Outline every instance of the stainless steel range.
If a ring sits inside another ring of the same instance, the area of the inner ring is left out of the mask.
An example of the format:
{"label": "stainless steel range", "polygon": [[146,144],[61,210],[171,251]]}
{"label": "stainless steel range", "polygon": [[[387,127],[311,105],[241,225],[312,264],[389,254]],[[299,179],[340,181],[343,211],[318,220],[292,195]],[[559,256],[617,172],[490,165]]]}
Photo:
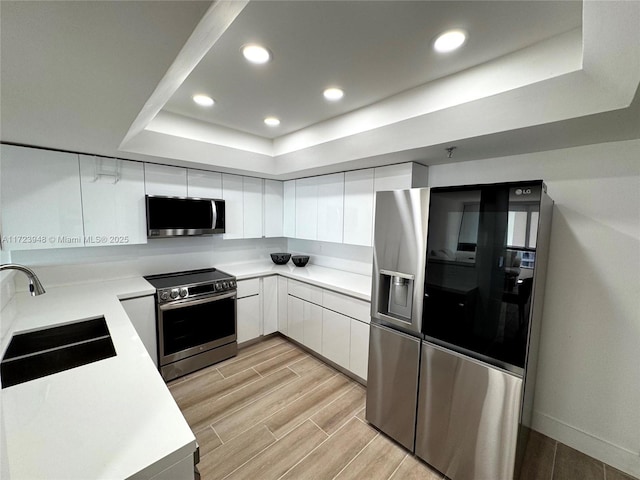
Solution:
{"label": "stainless steel range", "polygon": [[167,381],[192,372],[236,355],[237,351],[237,287],[235,277],[218,269],[206,269],[155,275],[143,277],[156,288],[157,309],[156,314],[158,357],[161,375]]}

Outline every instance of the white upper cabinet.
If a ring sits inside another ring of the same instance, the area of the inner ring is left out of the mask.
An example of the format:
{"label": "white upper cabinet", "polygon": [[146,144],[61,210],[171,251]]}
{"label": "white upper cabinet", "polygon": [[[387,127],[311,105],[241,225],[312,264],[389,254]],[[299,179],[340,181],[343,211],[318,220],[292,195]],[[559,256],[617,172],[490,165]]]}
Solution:
{"label": "white upper cabinet", "polygon": [[283,206],[283,182],[274,180],[264,180],[264,237],[283,237],[283,219],[284,215]]}
{"label": "white upper cabinet", "polygon": [[243,216],[244,212],[243,205],[243,177],[229,174],[222,174],[222,197],[225,201],[225,226],[226,232],[223,239],[236,239],[244,237],[244,223]]}
{"label": "white upper cabinet", "polygon": [[296,181],[293,180],[283,182],[283,236],[290,238],[295,238],[296,234]]}
{"label": "white upper cabinet", "polygon": [[243,238],[262,238],[263,234],[263,180],[259,178],[249,177],[243,177]]}
{"label": "white upper cabinet", "polygon": [[374,192],[399,189],[406,189],[420,187],[426,187],[428,179],[428,167],[414,163],[404,163],[375,168]]}
{"label": "white upper cabinet", "polygon": [[222,175],[221,173],[198,170],[191,169],[187,169],[187,196],[198,198],[211,198],[218,199],[222,198]]}
{"label": "white upper cabinet", "polygon": [[296,222],[296,233],[295,237],[300,239],[317,240],[318,200],[318,177],[310,177],[296,180],[296,210],[295,214]]}
{"label": "white upper cabinet", "polygon": [[317,239],[322,241],[342,243],[343,239],[344,215],[344,173],[339,173],[335,174],[327,175],[317,177],[318,190],[317,216],[318,214]]}
{"label": "white upper cabinet", "polygon": [[343,240],[345,244],[368,246],[372,246],[373,220],[374,188],[374,169],[367,169],[354,171],[346,172],[344,182],[344,236]]}
{"label": "white upper cabinet", "polygon": [[187,197],[187,170],[186,168],[144,163],[145,177],[145,189],[147,195],[176,196],[179,197]]}
{"label": "white upper cabinet", "polygon": [[85,245],[90,246],[133,244],[147,243],[145,205],[145,190],[143,164],[138,162],[84,155],[80,155],[80,167]]}
{"label": "white upper cabinet", "polygon": [[84,246],[81,196],[78,159],[78,154],[51,151],[5,145],[0,145],[1,191],[3,250],[17,250]]}

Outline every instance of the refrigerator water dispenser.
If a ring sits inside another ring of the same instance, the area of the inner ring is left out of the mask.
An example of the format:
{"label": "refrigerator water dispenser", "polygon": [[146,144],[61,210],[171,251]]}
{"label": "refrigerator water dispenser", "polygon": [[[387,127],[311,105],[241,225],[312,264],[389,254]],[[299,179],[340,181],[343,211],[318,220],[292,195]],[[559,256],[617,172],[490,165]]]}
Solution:
{"label": "refrigerator water dispenser", "polygon": [[411,323],[414,281],[414,276],[409,274],[384,270],[380,270],[380,296],[379,313],[390,316],[397,319]]}

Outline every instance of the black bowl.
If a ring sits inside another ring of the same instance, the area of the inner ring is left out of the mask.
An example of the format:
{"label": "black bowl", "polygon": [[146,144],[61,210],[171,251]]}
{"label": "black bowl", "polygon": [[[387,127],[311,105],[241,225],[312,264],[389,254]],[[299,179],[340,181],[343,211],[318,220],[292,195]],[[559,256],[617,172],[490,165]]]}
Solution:
{"label": "black bowl", "polygon": [[304,267],[308,262],[310,257],[307,255],[295,255],[291,258],[293,262],[297,267]]}
{"label": "black bowl", "polygon": [[287,263],[292,255],[289,253],[271,253],[271,258],[274,263],[279,265],[283,265]]}

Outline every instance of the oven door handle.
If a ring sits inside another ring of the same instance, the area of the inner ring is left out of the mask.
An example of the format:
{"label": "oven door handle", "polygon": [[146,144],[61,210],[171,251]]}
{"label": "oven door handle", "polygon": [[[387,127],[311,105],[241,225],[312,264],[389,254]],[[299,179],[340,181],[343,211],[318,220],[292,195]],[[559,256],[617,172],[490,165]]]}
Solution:
{"label": "oven door handle", "polygon": [[226,299],[236,297],[237,292],[231,292],[229,293],[221,294],[200,299],[192,300],[186,299],[177,303],[173,303],[169,304],[159,305],[159,310],[164,311],[171,310],[188,306],[204,304]]}

